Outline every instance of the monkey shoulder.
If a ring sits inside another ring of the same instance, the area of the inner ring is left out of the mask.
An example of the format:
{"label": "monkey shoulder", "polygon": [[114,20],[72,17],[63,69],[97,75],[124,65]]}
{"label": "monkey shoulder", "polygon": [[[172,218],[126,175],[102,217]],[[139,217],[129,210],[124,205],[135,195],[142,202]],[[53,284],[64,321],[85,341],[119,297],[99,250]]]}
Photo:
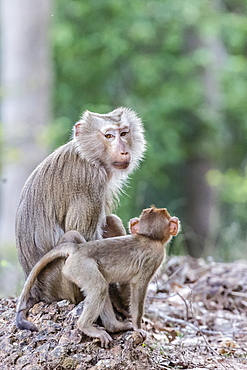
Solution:
{"label": "monkey shoulder", "polygon": [[[93,198],[98,192],[100,197],[105,192],[106,180],[106,173],[103,167],[95,169],[95,165],[84,159],[78,153],[74,142],[70,141],[54,151],[40,163],[28,178],[22,192],[22,198],[30,199],[32,196],[33,189],[35,189],[35,193],[40,193],[41,197],[46,197],[50,192],[49,200],[60,198],[58,202],[64,203],[63,198],[71,199],[75,195],[84,194]],[[97,183],[97,189],[91,185],[93,183]],[[31,197],[28,196],[29,193]]]}
{"label": "monkey shoulder", "polygon": [[[73,175],[73,179],[77,173],[82,175],[85,177],[86,173],[83,173],[83,170],[86,166],[87,173],[89,168],[95,169],[96,165],[82,157],[78,151],[74,141],[72,140],[67,143],[61,146],[56,149],[41,162],[36,168],[30,176],[30,178],[35,178],[38,174],[38,177],[41,173],[43,177],[60,174],[64,175],[66,172],[66,177],[62,180],[71,182],[71,175]],[[100,175],[104,177],[106,174],[105,170],[99,166]]]}

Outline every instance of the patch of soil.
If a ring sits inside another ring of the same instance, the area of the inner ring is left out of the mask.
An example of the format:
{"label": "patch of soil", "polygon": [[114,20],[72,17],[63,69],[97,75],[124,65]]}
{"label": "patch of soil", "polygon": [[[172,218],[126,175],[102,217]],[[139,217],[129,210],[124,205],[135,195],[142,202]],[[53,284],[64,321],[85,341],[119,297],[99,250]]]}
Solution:
{"label": "patch of soil", "polygon": [[247,369],[247,265],[245,261],[223,264],[185,257],[173,257],[168,260],[160,276],[155,278],[150,285],[146,301],[146,312],[143,325],[149,336],[144,343],[141,335],[137,331],[113,334],[113,340],[109,349],[102,349],[98,340],[92,340],[80,332],[76,327],[76,321],[83,308],[83,304],[75,306],[66,301],[56,302],[49,305],[42,302],[35,305],[30,311],[29,319],[33,321],[38,328],[39,332],[21,331],[15,327],[15,315],[16,299],[0,299],[0,369],[48,370],[53,369],[129,370],[176,369],[232,369],[236,370]]}

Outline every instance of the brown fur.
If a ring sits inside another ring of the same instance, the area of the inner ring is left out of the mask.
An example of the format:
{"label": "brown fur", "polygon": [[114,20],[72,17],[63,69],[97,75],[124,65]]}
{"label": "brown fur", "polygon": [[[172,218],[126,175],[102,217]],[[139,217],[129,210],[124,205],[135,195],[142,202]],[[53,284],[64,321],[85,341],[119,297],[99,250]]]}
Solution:
{"label": "brown fur", "polygon": [[[116,310],[127,318],[129,315],[128,309],[129,303],[130,293],[129,284],[110,284],[109,291],[110,298],[113,305]],[[103,228],[103,238],[107,238],[126,235],[126,231],[123,225],[122,220],[117,216],[112,214],[106,217],[106,222]]]}
{"label": "brown fur", "polygon": [[108,215],[110,216],[106,216],[106,223],[103,227],[103,238],[107,238],[126,235],[126,231],[123,225],[122,221],[118,216],[114,215]]}
{"label": "brown fur", "polygon": [[[164,259],[164,246],[171,238],[170,227],[174,236],[179,231],[179,222],[177,218],[171,217],[165,209],[157,209],[153,207],[142,211],[139,222],[139,230],[136,234],[78,244],[65,241],[67,240],[78,240],[81,236],[75,231],[69,231],[64,237],[64,242],[41,258],[31,272],[25,284],[18,303],[16,324],[20,329],[36,330],[35,326],[25,319],[29,306],[30,291],[37,277],[46,266],[60,258],[66,259],[61,270],[63,275],[81,289],[86,296],[83,312],[78,321],[78,327],[87,335],[100,338],[102,346],[107,346],[112,337],[103,329],[92,325],[99,315],[105,328],[109,332],[128,330],[133,326],[134,330],[141,330],[141,324],[147,287],[150,280]],[[108,293],[110,283],[130,284],[130,303],[132,324],[128,321],[120,322],[116,319]]]}

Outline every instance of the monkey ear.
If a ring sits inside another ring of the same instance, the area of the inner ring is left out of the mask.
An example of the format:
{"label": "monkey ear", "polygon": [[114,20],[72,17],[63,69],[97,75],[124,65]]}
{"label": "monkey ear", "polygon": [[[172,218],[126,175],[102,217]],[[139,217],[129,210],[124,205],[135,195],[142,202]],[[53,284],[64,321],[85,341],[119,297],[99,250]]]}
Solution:
{"label": "monkey ear", "polygon": [[75,124],[74,129],[74,137],[75,137],[79,136],[81,132],[81,128],[82,124],[83,123],[79,122]]}
{"label": "monkey ear", "polygon": [[82,132],[82,126],[86,124],[88,122],[90,123],[92,120],[92,113],[90,111],[86,110],[83,114],[80,119],[74,126],[74,138],[79,136]]}
{"label": "monkey ear", "polygon": [[169,220],[169,225],[170,233],[171,235],[176,236],[178,234],[179,230],[179,219],[176,217],[171,217],[170,222]]}
{"label": "monkey ear", "polygon": [[139,231],[139,218],[135,217],[137,218],[134,218],[130,219],[129,224],[129,230],[132,235],[134,235],[138,233]]}

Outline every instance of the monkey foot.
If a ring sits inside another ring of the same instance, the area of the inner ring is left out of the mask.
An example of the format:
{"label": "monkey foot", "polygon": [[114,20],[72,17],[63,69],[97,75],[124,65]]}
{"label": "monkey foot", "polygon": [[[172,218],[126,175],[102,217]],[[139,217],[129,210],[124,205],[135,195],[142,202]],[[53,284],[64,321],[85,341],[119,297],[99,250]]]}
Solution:
{"label": "monkey foot", "polygon": [[133,329],[131,321],[130,321],[127,319],[122,322],[121,321],[117,321],[113,323],[104,323],[105,327],[109,332],[114,333],[129,330]]}
{"label": "monkey foot", "polygon": [[134,331],[138,332],[142,337],[144,342],[146,340],[147,336],[147,332],[145,330],[141,329],[138,329]]}
{"label": "monkey foot", "polygon": [[130,333],[127,333],[126,340],[126,345],[129,349],[133,347],[134,348],[139,345],[143,343],[145,340],[147,336],[146,332],[144,330],[140,329],[137,329]]}
{"label": "monkey foot", "polygon": [[101,347],[106,348],[110,347],[109,346],[110,341],[112,341],[112,337],[101,327],[96,327],[92,326],[94,327],[83,328],[79,328],[82,332],[90,337],[96,338],[100,339],[101,345]]}

